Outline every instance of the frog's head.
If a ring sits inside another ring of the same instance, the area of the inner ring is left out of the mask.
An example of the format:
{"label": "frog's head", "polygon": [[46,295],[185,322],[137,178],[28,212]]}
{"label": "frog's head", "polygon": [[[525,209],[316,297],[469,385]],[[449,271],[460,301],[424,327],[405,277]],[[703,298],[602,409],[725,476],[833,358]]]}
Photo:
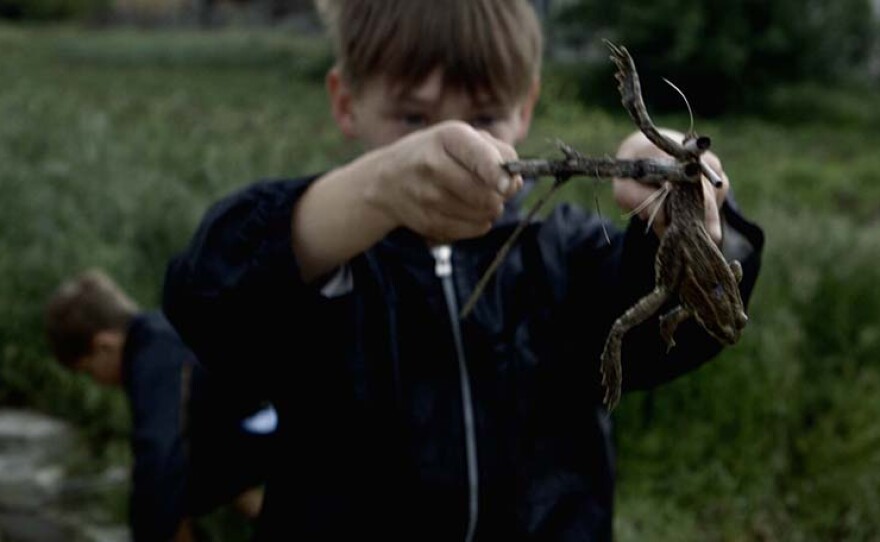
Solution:
{"label": "frog's head", "polygon": [[688,296],[687,305],[700,325],[711,335],[725,345],[735,344],[739,339],[747,323],[748,318],[745,312],[738,285],[742,278],[742,268],[739,262],[734,261],[729,264],[730,273],[717,273],[708,281],[700,281],[700,288],[688,288]]}

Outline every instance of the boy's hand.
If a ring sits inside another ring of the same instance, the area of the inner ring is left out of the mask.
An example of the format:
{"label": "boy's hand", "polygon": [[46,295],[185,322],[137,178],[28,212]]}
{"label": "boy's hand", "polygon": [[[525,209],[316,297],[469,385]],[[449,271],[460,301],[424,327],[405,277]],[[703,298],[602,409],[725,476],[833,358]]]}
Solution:
{"label": "boy's hand", "polygon": [[312,282],[370,247],[396,227],[405,225],[435,244],[484,235],[503,211],[503,202],[522,187],[521,177],[510,178],[499,165],[517,157],[512,147],[462,122],[446,122],[411,134],[389,145],[375,149],[350,163],[330,171],[312,184],[295,204],[291,215],[291,243],[304,281]]}
{"label": "boy's hand", "polygon": [[512,147],[462,122],[450,121],[419,131],[377,151],[377,158],[381,157],[382,168],[373,196],[383,210],[398,225],[405,226],[433,242],[440,243],[484,235],[503,211],[505,200],[514,195],[522,186],[521,176],[510,177],[500,166],[503,162],[517,159],[517,154]]}
{"label": "boy's hand", "polygon": [[[716,172],[722,180],[722,187],[715,189],[706,177],[702,178],[705,208],[705,222],[707,230],[714,241],[720,244],[722,236],[721,220],[719,211],[726,197],[730,185],[728,177],[724,172],[720,161],[714,153],[706,152],[702,158],[705,164]],[[614,178],[614,199],[623,211],[628,212],[636,208],[646,200],[657,188],[628,179]],[[673,159],[656,147],[640,132],[635,132],[625,139],[618,150],[617,157],[623,159]],[[653,229],[658,236],[662,236],[667,224],[667,219],[663,209],[659,210],[653,222]],[[655,208],[653,203],[639,213],[642,219],[647,220]],[[684,135],[664,128],[662,132],[669,137],[681,141]]]}

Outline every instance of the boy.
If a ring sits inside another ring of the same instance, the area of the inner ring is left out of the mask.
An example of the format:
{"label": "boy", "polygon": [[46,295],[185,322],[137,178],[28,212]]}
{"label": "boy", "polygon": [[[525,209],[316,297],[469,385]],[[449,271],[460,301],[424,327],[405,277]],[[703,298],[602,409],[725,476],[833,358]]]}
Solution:
{"label": "boy", "polygon": [[[512,146],[526,136],[538,94],[541,41],[539,24],[526,0],[333,0],[324,4],[336,46],[337,62],[326,77],[332,112],[342,132],[364,143],[368,151],[352,162],[314,178],[256,184],[211,208],[188,249],[169,266],[164,306],[172,322],[205,363],[263,387],[279,410],[279,458],[270,476],[258,537],[265,540],[341,540],[353,538],[392,540],[609,540],[613,481],[608,419],[601,404],[599,358],[609,326],[631,303],[652,289],[657,238],[638,220],[607,245],[598,219],[565,205],[527,228],[471,314],[459,322],[457,310],[519,220],[513,197],[524,181],[506,176],[498,165],[517,156]],[[678,329],[678,347],[667,354],[653,320],[627,334],[623,356],[626,387],[650,387],[700,365],[721,348],[695,325]],[[741,286],[747,298],[757,273],[761,233],[724,202],[727,182],[717,194],[707,187],[707,224],[716,242],[734,240],[746,274]],[[626,210],[634,207],[652,190],[619,180],[614,191]],[[652,153],[650,145],[634,136],[621,151],[637,156]],[[244,368],[228,362],[256,349],[259,362]]]}
{"label": "boy", "polygon": [[232,387],[220,385],[216,379],[209,379],[160,312],[139,312],[135,303],[101,270],[90,270],[62,284],[49,301],[46,312],[47,334],[55,357],[68,368],[89,375],[99,384],[123,387],[130,402],[132,413],[134,465],[130,515],[133,538],[137,541],[190,540],[193,534],[186,516],[201,514],[235,499],[237,507],[246,517],[255,518],[261,505],[265,458],[269,451],[270,435],[246,430],[254,407],[230,400]]}

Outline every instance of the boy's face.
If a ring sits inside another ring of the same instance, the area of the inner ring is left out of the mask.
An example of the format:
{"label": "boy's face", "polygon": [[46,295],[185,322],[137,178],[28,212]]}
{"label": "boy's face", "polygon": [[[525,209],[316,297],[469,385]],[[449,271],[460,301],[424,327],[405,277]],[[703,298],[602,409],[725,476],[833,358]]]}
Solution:
{"label": "boy's face", "polygon": [[126,336],[119,331],[100,331],[93,337],[90,352],[75,361],[72,365],[73,370],[87,374],[98,383],[107,386],[117,386],[122,384],[122,353]]}
{"label": "boy's face", "polygon": [[461,89],[445,87],[442,69],[436,69],[421,83],[403,92],[387,78],[380,77],[372,79],[356,92],[352,91],[336,68],[328,74],[327,84],[334,116],[340,128],[347,136],[357,139],[371,149],[389,144],[412,132],[443,121],[456,120],[467,122],[477,129],[486,131],[494,137],[511,145],[518,143],[528,134],[533,108],[538,96],[538,82],[534,83],[528,95],[516,103],[504,104],[493,101],[489,95],[473,95]]}

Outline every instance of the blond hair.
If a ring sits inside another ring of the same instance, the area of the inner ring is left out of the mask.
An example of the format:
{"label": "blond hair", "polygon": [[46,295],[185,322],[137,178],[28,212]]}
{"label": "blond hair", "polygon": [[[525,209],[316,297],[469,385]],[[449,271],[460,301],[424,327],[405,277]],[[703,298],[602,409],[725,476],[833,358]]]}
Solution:
{"label": "blond hair", "polygon": [[436,68],[443,68],[444,83],[471,93],[485,92],[502,102],[511,102],[525,97],[540,70],[543,42],[540,24],[532,6],[527,0],[316,0],[316,6],[332,37],[340,71],[356,92],[367,81],[376,76],[386,76],[403,91],[420,83]]}
{"label": "blond hair", "polygon": [[61,284],[47,302],[45,314],[45,324],[48,341],[54,355],[62,364],[70,366],[82,357],[90,353],[92,340],[97,332],[111,330],[124,332],[138,310],[137,306],[108,275],[99,269],[91,269]]}

